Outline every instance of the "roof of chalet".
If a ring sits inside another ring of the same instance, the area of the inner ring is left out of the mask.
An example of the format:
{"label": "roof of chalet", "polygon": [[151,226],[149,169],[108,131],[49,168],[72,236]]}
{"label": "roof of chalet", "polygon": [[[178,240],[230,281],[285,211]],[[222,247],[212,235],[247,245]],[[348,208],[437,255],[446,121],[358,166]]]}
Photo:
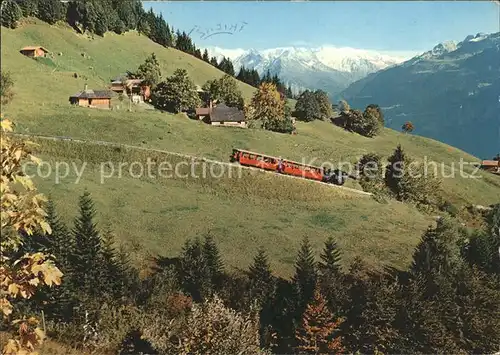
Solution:
{"label": "roof of chalet", "polygon": [[203,107],[201,108],[196,108],[196,115],[205,116],[210,114],[210,108],[208,107]]}
{"label": "roof of chalet", "polygon": [[481,165],[483,166],[487,166],[496,167],[500,166],[500,161],[492,160],[485,160],[483,161],[482,161]]}
{"label": "roof of chalet", "polygon": [[32,50],[41,49],[46,52],[49,52],[49,50],[42,46],[26,46],[21,49],[21,51],[28,51]]}
{"label": "roof of chalet", "polygon": [[93,99],[111,99],[111,95],[110,91],[106,90],[96,90],[88,89],[80,92],[70,97],[72,98]]}
{"label": "roof of chalet", "polygon": [[210,120],[213,122],[220,122],[225,121],[234,122],[245,121],[245,117],[243,111],[242,111],[235,107],[228,107],[223,102],[212,109],[212,111],[210,114]]}

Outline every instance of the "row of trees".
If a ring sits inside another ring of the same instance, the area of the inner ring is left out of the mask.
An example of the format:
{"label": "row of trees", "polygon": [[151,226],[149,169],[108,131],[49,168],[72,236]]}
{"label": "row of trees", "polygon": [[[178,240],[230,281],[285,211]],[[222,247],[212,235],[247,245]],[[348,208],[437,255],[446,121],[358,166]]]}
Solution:
{"label": "row of trees", "polygon": [[[264,353],[436,353],[490,353],[497,350],[500,343],[500,259],[497,251],[500,246],[500,204],[485,217],[487,228],[468,234],[452,219],[442,219],[424,234],[414,253],[412,264],[408,271],[387,270],[378,272],[357,258],[346,268],[342,267],[342,255],[334,239],[326,240],[318,262],[308,238],[304,238],[297,255],[293,277],[289,280],[274,276],[264,248],[257,251],[253,262],[245,273],[226,271],[223,257],[213,237],[208,235],[186,241],[179,256],[174,258],[155,257],[147,277],[137,278],[138,271],[131,267],[127,254],[114,246],[110,233],[101,233],[94,220],[95,212],[89,193],[84,193],[79,202],[79,214],[71,231],[57,217],[52,203],[49,204],[47,221],[52,227],[52,237],[37,234],[21,249],[22,253],[40,250],[53,255],[65,276],[57,290],[43,290],[25,305],[33,311],[44,309],[53,336],[72,345],[81,344],[98,349],[106,346],[117,350],[126,346],[129,352],[136,353],[148,349],[149,353],[185,353],[187,346],[191,351],[234,353],[241,352]],[[83,325],[91,325],[96,331],[92,343],[90,335],[73,331],[70,338],[68,329],[83,329]]]}
{"label": "row of trees", "polygon": [[349,131],[354,132],[367,137],[373,137],[379,134],[384,126],[384,116],[380,107],[375,104],[368,105],[363,112],[356,109],[352,109],[346,101],[342,100],[339,105],[340,115],[333,120],[333,123]]}

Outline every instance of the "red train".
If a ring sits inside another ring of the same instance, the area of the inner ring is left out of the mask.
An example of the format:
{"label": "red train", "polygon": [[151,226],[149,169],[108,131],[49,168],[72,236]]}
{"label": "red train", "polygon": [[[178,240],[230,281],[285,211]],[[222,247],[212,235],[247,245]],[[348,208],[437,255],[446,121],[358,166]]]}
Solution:
{"label": "red train", "polygon": [[249,151],[234,148],[231,157],[231,162],[238,162],[242,165],[255,167],[271,171],[275,171],[284,174],[301,177],[308,179],[320,181],[337,185],[343,185],[345,182],[347,177],[354,177],[338,169],[332,170],[288,160]]}

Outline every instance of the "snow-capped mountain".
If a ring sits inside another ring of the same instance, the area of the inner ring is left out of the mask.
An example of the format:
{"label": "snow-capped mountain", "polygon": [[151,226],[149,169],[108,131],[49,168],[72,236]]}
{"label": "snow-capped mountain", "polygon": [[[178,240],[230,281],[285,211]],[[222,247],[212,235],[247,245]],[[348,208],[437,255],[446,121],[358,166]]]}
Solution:
{"label": "snow-capped mountain", "polygon": [[291,86],[293,90],[298,91],[305,89],[321,89],[333,96],[353,82],[362,78],[369,74],[402,62],[413,55],[402,56],[386,55],[378,52],[351,48],[341,48],[326,46],[317,48],[293,47],[285,47],[262,50],[224,49],[216,47],[206,48],[211,56],[216,56],[219,61],[224,56],[232,59],[236,72],[243,66],[250,69],[256,69],[261,75],[269,71],[272,75],[277,74],[286,84]]}

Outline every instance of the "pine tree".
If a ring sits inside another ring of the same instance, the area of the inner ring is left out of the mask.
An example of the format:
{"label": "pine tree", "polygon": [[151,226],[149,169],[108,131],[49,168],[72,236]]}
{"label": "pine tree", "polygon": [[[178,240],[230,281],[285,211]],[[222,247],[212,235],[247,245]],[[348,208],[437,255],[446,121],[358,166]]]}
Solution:
{"label": "pine tree", "polygon": [[95,212],[94,204],[89,193],[86,189],[79,201],[79,216],[75,219],[73,231],[72,232],[74,237],[75,249],[71,257],[74,279],[77,280],[81,291],[92,296],[96,296],[100,294],[102,264],[101,263],[101,240],[96,223],[94,223]]}
{"label": "pine tree", "polygon": [[459,243],[463,238],[462,232],[458,228],[453,220],[441,218],[437,223],[436,228],[429,228],[423,236],[414,253],[410,273],[415,277],[419,277],[426,281],[426,289],[429,295],[435,293],[436,289],[440,287],[440,281],[445,280],[455,271],[462,262]]}
{"label": "pine tree", "polygon": [[209,63],[210,62],[209,53],[208,55],[208,51],[206,48],[203,53],[202,58],[205,62]]}
{"label": "pine tree", "polygon": [[305,237],[302,242],[295,265],[295,273],[292,279],[293,286],[296,293],[296,297],[295,301],[296,305],[296,317],[300,318],[307,305],[313,297],[317,279],[317,275],[313,252],[307,237]]}
{"label": "pine tree", "polygon": [[405,197],[403,185],[403,179],[405,171],[405,166],[409,163],[409,159],[406,155],[401,146],[402,145],[398,145],[392,156],[388,158],[389,163],[386,168],[385,179],[386,186],[391,190],[400,201]]}
{"label": "pine tree", "polygon": [[64,273],[64,280],[68,277],[71,271],[71,267],[70,260],[71,254],[74,249],[74,242],[73,237],[65,224],[61,220],[57,213],[55,204],[53,200],[49,199],[47,206],[47,221],[51,227],[53,232],[50,236],[49,243],[49,249],[56,259],[56,263]]}
{"label": "pine tree", "polygon": [[335,335],[343,321],[342,319],[335,320],[333,315],[328,308],[318,286],[315,288],[313,300],[308,304],[303,316],[300,328],[296,330],[297,352],[300,353],[311,354],[340,353],[344,350],[341,337]]}
{"label": "pine tree", "polygon": [[205,236],[205,240],[203,246],[203,257],[207,271],[208,280],[210,281],[212,290],[215,291],[219,290],[222,286],[222,282],[224,273],[224,265],[217,246],[212,236],[210,235]]}
{"label": "pine tree", "polygon": [[321,255],[320,254],[321,261],[318,265],[318,268],[323,278],[324,277],[330,277],[341,273],[340,265],[341,255],[338,249],[337,244],[334,239],[330,236],[325,243],[323,251]]}
{"label": "pine tree", "polygon": [[198,238],[195,238],[194,241],[187,240],[183,247],[180,258],[180,270],[179,268],[180,281],[185,292],[186,292],[192,297],[195,302],[201,302],[210,292],[210,274],[205,261],[203,253],[203,246]]}
{"label": "pine tree", "polygon": [[123,245],[120,245],[117,251],[116,256],[116,263],[118,270],[118,274],[121,275],[120,286],[122,291],[122,295],[131,297],[135,297],[139,292],[138,288],[140,283],[138,271],[132,264],[129,253],[128,253]]}
{"label": "pine tree", "polygon": [[249,268],[249,272],[250,290],[251,298],[257,301],[261,305],[265,304],[272,296],[274,292],[275,284],[268,259],[265,251],[263,247],[260,247],[252,263]]}
{"label": "pine tree", "polygon": [[22,14],[24,17],[37,16],[38,12],[38,0],[16,0],[17,4],[18,4],[22,11]]}
{"label": "pine tree", "polygon": [[212,58],[211,56],[210,63],[211,65],[217,68],[219,67],[219,65],[216,57],[214,55]]}
{"label": "pine tree", "polygon": [[74,308],[76,304],[76,294],[77,282],[74,278],[73,269],[71,263],[71,258],[74,252],[74,244],[72,235],[65,224],[60,219],[57,213],[55,203],[50,197],[47,204],[47,215],[46,219],[52,229],[51,235],[47,238],[46,251],[55,257],[55,265],[63,272],[62,282],[60,287],[46,290],[46,296],[43,308],[46,314],[47,319],[53,319],[68,322],[72,317]]}
{"label": "pine tree", "polygon": [[116,253],[114,237],[108,225],[105,229],[101,239],[101,253],[103,274],[101,276],[102,279],[101,284],[101,289],[104,294],[115,299],[122,296],[122,278],[126,275],[121,275],[117,261],[117,253]]}
{"label": "pine tree", "polygon": [[3,0],[0,5],[0,10],[1,8],[0,15],[1,25],[5,27],[14,29],[18,26],[18,22],[22,17],[22,11],[18,4],[13,0]]}
{"label": "pine tree", "polygon": [[42,20],[50,24],[54,24],[58,21],[63,19],[63,10],[62,3],[58,0],[43,0],[38,2],[38,17]]}
{"label": "pine tree", "polygon": [[488,216],[488,230],[484,231],[476,231],[469,239],[468,243],[464,244],[463,253],[466,259],[471,265],[475,265],[485,272],[495,275],[500,275],[500,204],[497,204]]}

